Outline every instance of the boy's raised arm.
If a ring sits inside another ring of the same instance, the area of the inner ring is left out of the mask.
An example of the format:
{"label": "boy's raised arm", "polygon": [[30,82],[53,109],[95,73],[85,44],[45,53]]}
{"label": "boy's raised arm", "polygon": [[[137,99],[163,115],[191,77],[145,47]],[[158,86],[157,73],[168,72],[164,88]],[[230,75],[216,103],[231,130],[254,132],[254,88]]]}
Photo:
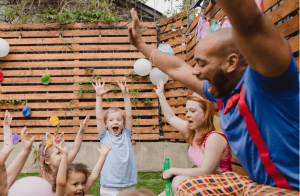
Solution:
{"label": "boy's raised arm", "polygon": [[101,85],[100,79],[94,84],[92,84],[95,89],[96,93],[96,110],[97,128],[99,137],[101,135],[102,135],[105,130],[105,125],[103,113],[102,104],[103,95],[107,92],[111,90],[109,89],[104,90],[105,82]]}
{"label": "boy's raised arm", "polygon": [[88,127],[90,116],[88,115],[83,122],[81,120],[80,124],[80,128],[77,135],[71,150],[68,154],[68,164],[72,163],[79,151],[82,143],[83,137],[84,132],[85,132]]}
{"label": "boy's raised arm", "polygon": [[122,91],[124,97],[125,109],[125,116],[126,114],[125,123],[125,127],[130,131],[132,131],[132,110],[131,103],[129,95],[129,91],[126,85],[126,81],[124,86],[123,83],[119,81],[117,81],[117,83],[119,87]]}
{"label": "boy's raised arm", "polygon": [[108,145],[105,145],[105,147],[102,146],[102,144],[100,144],[101,148],[100,150],[98,146],[96,146],[96,147],[100,154],[100,156],[97,163],[96,164],[93,169],[90,176],[87,181],[86,184],[84,192],[87,193],[89,190],[93,185],[98,178],[99,176],[105,161],[107,155],[111,149],[112,148]]}

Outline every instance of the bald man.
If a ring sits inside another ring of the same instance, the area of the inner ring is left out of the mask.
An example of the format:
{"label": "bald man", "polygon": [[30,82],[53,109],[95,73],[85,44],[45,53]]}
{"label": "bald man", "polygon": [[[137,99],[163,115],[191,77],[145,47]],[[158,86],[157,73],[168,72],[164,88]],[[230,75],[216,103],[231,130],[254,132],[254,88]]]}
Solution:
{"label": "bald man", "polygon": [[[130,42],[149,59],[152,53],[152,60],[158,68],[193,91],[208,99],[217,103],[220,111],[221,125],[233,152],[250,177],[241,178],[234,172],[217,175],[198,177],[181,184],[180,189],[192,194],[199,193],[207,195],[224,194],[233,194],[250,193],[254,191],[259,195],[259,191],[269,191],[271,195],[289,192],[296,194],[295,190],[299,190],[299,81],[297,67],[289,44],[279,33],[276,28],[258,8],[254,0],[215,0],[223,10],[232,24],[233,28],[223,29],[209,34],[196,45],[194,56],[196,64],[193,68],[180,58],[159,52],[154,52],[155,49],[144,43],[141,38],[139,22],[135,10],[131,11],[133,25],[129,29],[129,36]],[[204,179],[211,184],[207,184]]]}

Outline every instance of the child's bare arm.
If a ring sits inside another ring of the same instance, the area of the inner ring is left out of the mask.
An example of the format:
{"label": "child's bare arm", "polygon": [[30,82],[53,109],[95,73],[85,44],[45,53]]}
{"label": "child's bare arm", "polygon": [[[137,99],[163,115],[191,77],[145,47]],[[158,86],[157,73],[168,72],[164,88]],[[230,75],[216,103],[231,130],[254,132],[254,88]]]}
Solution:
{"label": "child's bare arm", "polygon": [[25,133],[26,129],[26,127],[25,126],[22,130],[21,134],[22,146],[22,150],[9,166],[7,169],[7,179],[8,187],[10,188],[13,184],[17,178],[21,171],[30,153],[32,146],[32,144],[35,140],[35,136],[33,137],[29,140],[26,139],[27,133]]}
{"label": "child's bare arm", "polygon": [[105,161],[107,155],[111,149],[112,148],[108,145],[102,146],[104,145],[100,144],[101,148],[100,150],[97,145],[96,147],[100,154],[100,156],[97,163],[96,164],[93,169],[90,176],[87,181],[86,184],[84,192],[87,193],[89,190],[93,185],[98,178],[99,176]]}
{"label": "child's bare arm", "polygon": [[55,147],[62,153],[62,156],[58,170],[56,181],[56,196],[64,196],[66,183],[67,173],[67,172],[68,152],[64,141],[59,144],[58,144],[54,142],[53,145]]}
{"label": "child's bare arm", "polygon": [[14,148],[12,145],[4,150],[0,151],[0,191],[0,196],[7,196],[8,194],[8,189],[9,189],[7,181],[7,173],[5,167],[5,162],[7,159],[9,155]]}
{"label": "child's bare arm", "polygon": [[129,95],[129,91],[126,85],[126,81],[124,86],[123,83],[119,81],[117,83],[120,88],[122,91],[124,97],[125,111],[125,117],[126,115],[125,122],[125,127],[130,131],[132,131],[132,110],[131,103]]}
{"label": "child's bare arm", "polygon": [[154,89],[158,95],[161,108],[166,119],[169,124],[179,131],[185,133],[187,130],[187,121],[181,119],[177,117],[169,105],[164,95],[164,85],[162,79],[157,85],[157,89]]}
{"label": "child's bare arm", "polygon": [[80,128],[77,135],[71,150],[68,154],[68,164],[72,163],[80,149],[82,143],[83,137],[84,132],[85,132],[88,127],[90,116],[88,115],[83,122],[81,120],[80,124]]}
{"label": "child's bare arm", "polygon": [[101,85],[100,79],[94,84],[92,84],[95,89],[96,93],[96,113],[97,125],[98,135],[102,135],[105,130],[105,125],[103,113],[102,104],[103,95],[107,92],[111,90],[109,89],[104,90],[105,82]]}
{"label": "child's bare arm", "polygon": [[6,110],[5,115],[4,121],[3,124],[4,142],[4,147],[3,149],[7,148],[11,146],[13,146],[12,135],[10,128],[10,127],[12,120],[12,115],[7,111],[9,110]]}

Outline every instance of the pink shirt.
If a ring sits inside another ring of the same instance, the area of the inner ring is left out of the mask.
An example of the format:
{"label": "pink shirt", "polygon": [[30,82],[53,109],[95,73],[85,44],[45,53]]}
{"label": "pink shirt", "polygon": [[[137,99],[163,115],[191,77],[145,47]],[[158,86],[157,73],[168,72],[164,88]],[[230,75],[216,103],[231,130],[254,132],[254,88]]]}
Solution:
{"label": "pink shirt", "polygon": [[[188,155],[190,159],[196,166],[200,168],[201,166],[204,155],[200,148],[196,143],[196,137],[194,137],[192,147],[191,145],[189,146]],[[220,162],[218,165],[216,169],[213,173],[220,173],[228,171],[232,171],[231,164],[231,155],[230,152],[227,156],[221,159],[220,158]],[[224,134],[220,133],[216,131],[213,131],[206,135],[206,136],[203,143],[203,147],[205,148],[205,144],[207,139],[211,134],[215,133],[219,134],[223,136],[227,139]],[[226,148],[225,148],[223,152],[226,152],[229,147],[229,143]]]}

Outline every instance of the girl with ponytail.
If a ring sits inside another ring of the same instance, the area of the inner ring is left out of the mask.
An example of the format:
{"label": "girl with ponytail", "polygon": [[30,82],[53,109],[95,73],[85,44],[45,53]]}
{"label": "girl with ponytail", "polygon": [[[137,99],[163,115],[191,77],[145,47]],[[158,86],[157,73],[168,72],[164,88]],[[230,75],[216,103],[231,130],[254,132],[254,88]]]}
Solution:
{"label": "girl with ponytail", "polygon": [[[177,117],[169,105],[164,95],[164,90],[163,81],[160,81],[155,90],[159,98],[160,106],[168,123],[180,132],[185,134],[185,139],[189,146],[188,155],[190,159],[197,167],[195,168],[171,168],[163,172],[163,178],[166,179],[176,176],[172,182],[172,187],[174,194],[180,184],[180,183],[189,178],[198,176],[222,173],[222,172],[231,171],[231,156],[229,150],[229,144],[224,134],[216,131],[213,123],[215,112],[216,111],[213,102],[204,99],[199,95],[195,93],[187,96],[186,111],[186,120],[182,120],[181,118]],[[164,191],[160,196],[165,195]]]}

